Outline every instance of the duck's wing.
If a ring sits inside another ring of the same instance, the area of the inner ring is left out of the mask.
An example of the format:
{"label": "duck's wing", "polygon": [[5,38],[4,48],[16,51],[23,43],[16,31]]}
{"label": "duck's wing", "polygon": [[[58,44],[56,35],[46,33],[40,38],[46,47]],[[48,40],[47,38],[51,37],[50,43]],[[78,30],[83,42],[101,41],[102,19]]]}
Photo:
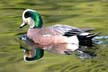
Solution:
{"label": "duck's wing", "polygon": [[81,32],[82,32],[84,31],[79,28],[67,25],[63,25],[58,24],[48,27],[59,33],[63,35],[68,32],[71,32],[72,35],[72,33],[75,34]]}
{"label": "duck's wing", "polygon": [[89,32],[95,30],[95,28],[83,28],[81,29],[85,32]]}
{"label": "duck's wing", "polygon": [[92,43],[92,38],[96,36],[97,34],[90,33],[90,31],[95,30],[92,28],[85,28],[81,29],[79,28],[66,25],[62,25],[59,24],[55,25],[48,27],[56,31],[57,32],[61,33],[63,36],[70,37],[76,35],[78,37],[79,43],[81,46],[92,46],[93,42]]}

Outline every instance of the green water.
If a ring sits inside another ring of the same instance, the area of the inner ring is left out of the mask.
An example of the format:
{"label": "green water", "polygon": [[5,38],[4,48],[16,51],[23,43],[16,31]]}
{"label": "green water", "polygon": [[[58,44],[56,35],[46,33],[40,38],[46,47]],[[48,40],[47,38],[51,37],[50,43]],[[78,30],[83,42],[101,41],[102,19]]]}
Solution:
{"label": "green water", "polygon": [[45,54],[43,58],[37,61],[28,63],[23,61],[23,53],[19,48],[19,44],[17,38],[19,33],[20,34],[26,32],[28,27],[26,27],[23,29],[19,30],[19,26],[22,22],[21,15],[23,11],[24,10],[28,8],[37,10],[38,11],[39,11],[42,16],[44,20],[44,26],[47,26],[55,24],[67,24],[72,26],[76,26],[82,28],[87,27],[95,28],[96,30],[92,32],[101,32],[101,35],[107,35],[108,33],[108,1],[106,0],[0,0],[0,72],[108,72],[108,48],[103,46],[98,46],[97,49],[93,49],[95,50],[96,57],[92,58],[93,59],[84,60],[80,59],[76,56],[74,54],[69,56],[53,54],[48,52],[45,52]]}

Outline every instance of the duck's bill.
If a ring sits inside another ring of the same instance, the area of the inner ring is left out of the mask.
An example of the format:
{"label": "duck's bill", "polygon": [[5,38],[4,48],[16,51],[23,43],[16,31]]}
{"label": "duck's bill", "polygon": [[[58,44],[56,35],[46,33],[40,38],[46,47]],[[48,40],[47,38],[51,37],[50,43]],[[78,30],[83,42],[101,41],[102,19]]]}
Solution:
{"label": "duck's bill", "polygon": [[27,25],[24,21],[20,26],[19,28],[22,28]]}

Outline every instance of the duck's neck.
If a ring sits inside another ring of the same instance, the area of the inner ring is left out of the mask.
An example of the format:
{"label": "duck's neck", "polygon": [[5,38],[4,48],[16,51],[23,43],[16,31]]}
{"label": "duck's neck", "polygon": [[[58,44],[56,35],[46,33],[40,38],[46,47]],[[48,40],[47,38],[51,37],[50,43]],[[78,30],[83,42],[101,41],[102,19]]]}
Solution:
{"label": "duck's neck", "polygon": [[41,17],[40,17],[35,20],[37,21],[34,21],[35,25],[34,28],[42,28],[43,24],[43,22]]}
{"label": "duck's neck", "polygon": [[42,28],[43,24],[43,21],[40,14],[36,12],[34,12],[32,16],[32,18],[34,21],[34,27],[32,28]]}

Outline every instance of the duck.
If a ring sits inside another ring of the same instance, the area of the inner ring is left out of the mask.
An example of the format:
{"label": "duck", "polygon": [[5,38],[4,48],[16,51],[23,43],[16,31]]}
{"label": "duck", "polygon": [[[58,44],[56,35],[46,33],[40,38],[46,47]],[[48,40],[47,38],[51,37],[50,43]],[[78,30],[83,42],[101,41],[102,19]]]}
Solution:
{"label": "duck", "polygon": [[[40,14],[40,13],[35,10],[30,9],[26,9],[22,14],[22,18],[23,22],[20,26],[20,28],[22,28],[27,25],[29,25],[29,28],[27,32],[27,36],[25,36],[29,39],[27,43],[31,50],[31,53],[26,53],[26,55],[27,55],[31,58],[35,55],[31,55],[34,50],[32,49],[38,48],[49,51],[50,52],[52,52],[58,54],[62,54],[69,55],[73,53],[71,52],[78,50],[81,45],[85,45],[86,46],[90,45],[89,43],[91,43],[91,39],[96,36],[97,35],[95,35],[91,33],[88,32],[92,30],[93,29],[82,29],[75,27],[67,25],[61,24],[57,24],[50,26],[46,27],[42,27],[43,25],[43,20]],[[88,44],[87,42],[88,41]]]}

